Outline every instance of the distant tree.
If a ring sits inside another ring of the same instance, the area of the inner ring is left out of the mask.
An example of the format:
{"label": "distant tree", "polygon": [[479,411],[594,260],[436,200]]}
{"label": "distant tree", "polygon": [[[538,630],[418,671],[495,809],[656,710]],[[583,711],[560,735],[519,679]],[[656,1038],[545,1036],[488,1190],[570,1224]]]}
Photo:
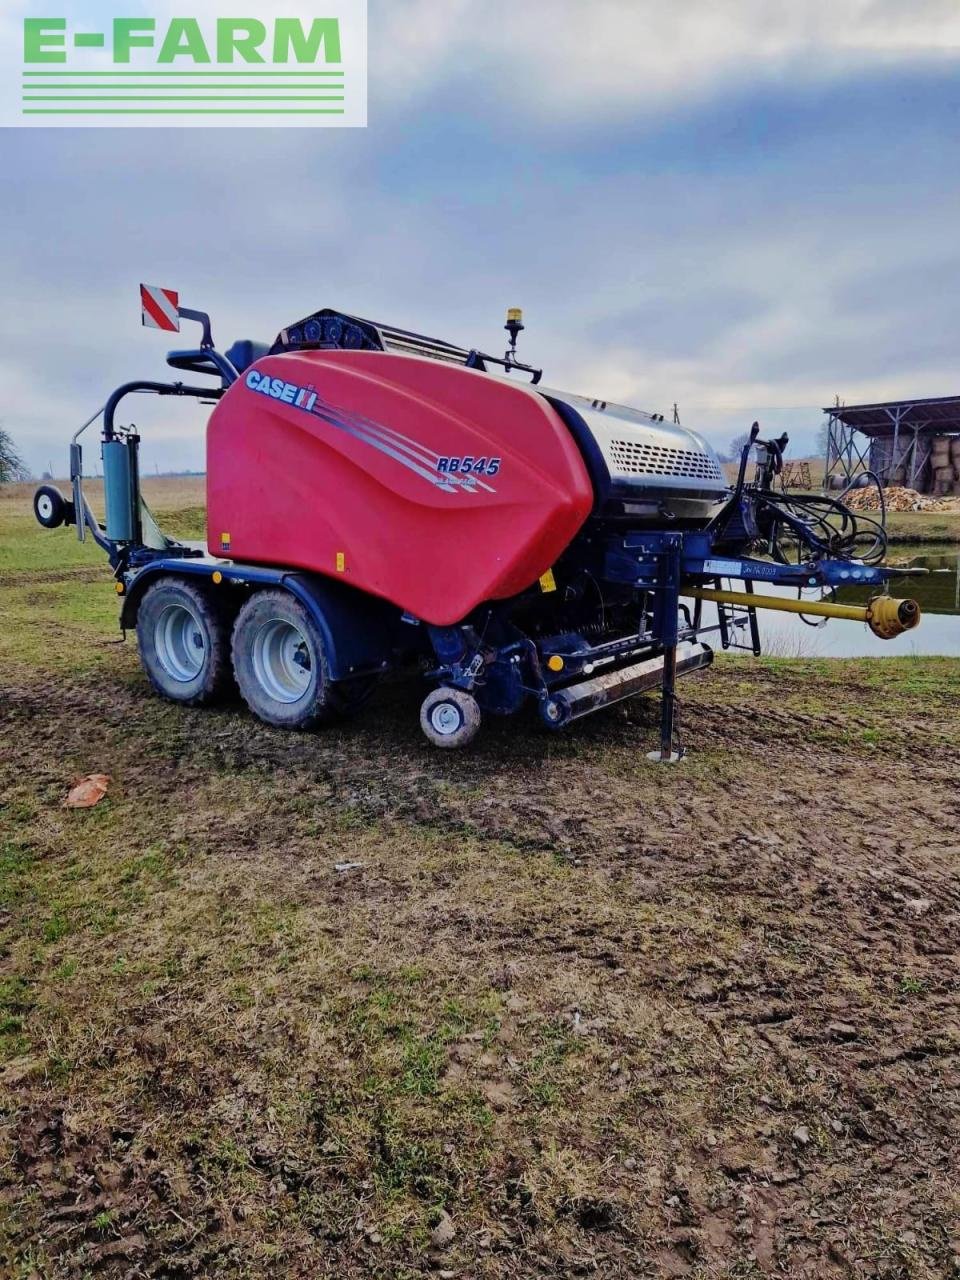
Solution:
{"label": "distant tree", "polygon": [[28,471],[14,444],[12,437],[0,426],[0,483],[7,483],[27,478]]}
{"label": "distant tree", "polygon": [[829,440],[829,423],[826,422],[819,428],[816,439],[816,456],[826,459],[828,454]]}
{"label": "distant tree", "polygon": [[729,446],[729,452],[733,461],[739,461],[744,447],[749,443],[750,434],[747,430],[734,436],[731,440]]}

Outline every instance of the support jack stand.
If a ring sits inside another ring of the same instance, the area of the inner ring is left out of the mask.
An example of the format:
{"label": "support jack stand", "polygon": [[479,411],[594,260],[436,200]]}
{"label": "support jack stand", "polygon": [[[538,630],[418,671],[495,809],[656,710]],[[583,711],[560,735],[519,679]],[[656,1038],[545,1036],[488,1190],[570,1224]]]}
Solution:
{"label": "support jack stand", "polygon": [[680,538],[668,538],[665,554],[661,557],[663,587],[658,598],[657,622],[666,642],[663,655],[661,707],[660,748],[647,754],[646,758],[652,762],[664,764],[678,763],[684,756],[683,748],[674,751],[674,730],[677,670],[677,613],[679,601],[680,555]]}
{"label": "support jack stand", "polygon": [[686,755],[682,747],[674,751],[674,727],[676,696],[677,651],[674,645],[666,650],[664,657],[662,684],[661,721],[661,743],[659,749],[646,753],[646,758],[653,763],[668,764],[677,763]]}

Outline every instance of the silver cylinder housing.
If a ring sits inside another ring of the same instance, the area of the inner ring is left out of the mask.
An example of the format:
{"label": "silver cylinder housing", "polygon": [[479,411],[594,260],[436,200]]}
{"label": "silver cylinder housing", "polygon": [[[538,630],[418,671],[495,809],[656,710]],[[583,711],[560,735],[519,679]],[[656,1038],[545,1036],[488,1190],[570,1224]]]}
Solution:
{"label": "silver cylinder housing", "polygon": [[707,519],[728,494],[728,485],[719,458],[710,443],[697,432],[634,408],[545,388],[536,387],[561,414],[581,448],[597,490],[598,507],[617,505],[624,515],[648,516],[668,512],[680,518]]}

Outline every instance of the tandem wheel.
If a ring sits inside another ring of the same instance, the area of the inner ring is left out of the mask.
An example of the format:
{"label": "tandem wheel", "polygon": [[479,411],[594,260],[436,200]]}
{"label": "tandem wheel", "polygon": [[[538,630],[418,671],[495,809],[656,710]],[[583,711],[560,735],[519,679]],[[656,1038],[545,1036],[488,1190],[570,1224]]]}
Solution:
{"label": "tandem wheel", "polygon": [[311,612],[286,589],[263,589],[251,595],[238,612],[233,628],[232,655],[234,675],[242,697],[256,717],[271,726],[296,730],[311,730],[334,718],[345,719],[359,712],[371,698],[379,682],[379,673],[373,672],[336,680],[331,677],[332,657],[329,645]]}
{"label": "tandem wheel", "polygon": [[275,727],[302,730],[312,729],[330,718],[336,709],[329,669],[329,656],[324,639],[306,608],[285,589],[268,589],[253,593],[239,611],[233,628],[232,657],[234,674],[242,697],[257,719]]}
{"label": "tandem wheel", "polygon": [[160,579],[147,588],[139,607],[136,628],[141,663],[154,688],[163,696],[179,704],[195,706],[212,702],[230,686],[228,630],[220,612],[201,585],[171,575]]}
{"label": "tandem wheel", "polygon": [[470,694],[457,688],[441,687],[430,692],[422,703],[420,714],[420,724],[425,735],[432,744],[440,748],[453,749],[466,746],[471,742],[480,728],[481,714],[476,699]]}

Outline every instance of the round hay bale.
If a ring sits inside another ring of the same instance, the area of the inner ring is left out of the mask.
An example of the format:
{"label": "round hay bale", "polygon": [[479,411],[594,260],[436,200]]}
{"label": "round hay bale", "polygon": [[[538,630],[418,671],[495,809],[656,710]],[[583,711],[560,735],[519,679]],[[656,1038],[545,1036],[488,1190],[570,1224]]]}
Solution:
{"label": "round hay bale", "polygon": [[952,465],[936,466],[934,472],[935,481],[939,483],[952,483],[955,477],[954,473],[954,469]]}

